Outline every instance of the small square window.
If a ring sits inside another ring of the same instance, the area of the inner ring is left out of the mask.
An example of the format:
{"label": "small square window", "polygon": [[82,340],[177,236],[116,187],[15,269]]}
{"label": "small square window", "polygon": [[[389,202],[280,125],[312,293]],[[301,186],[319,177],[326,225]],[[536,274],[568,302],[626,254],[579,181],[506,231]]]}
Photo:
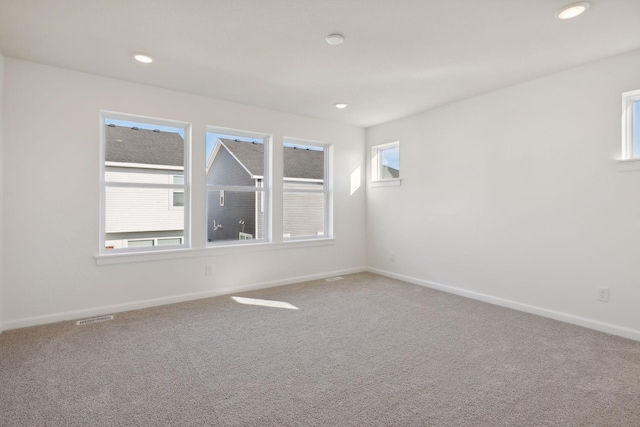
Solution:
{"label": "small square window", "polygon": [[173,207],[184,207],[184,192],[182,191],[174,191],[173,193],[173,197],[172,201]]}
{"label": "small square window", "polygon": [[[184,207],[184,189],[173,189],[172,192],[172,207]],[[184,176],[180,175],[173,175],[173,184],[180,185],[184,185]]]}
{"label": "small square window", "polygon": [[372,147],[372,166],[371,173],[373,182],[387,182],[394,185],[398,185],[400,181],[400,151],[399,142],[394,142],[390,143],[378,145]]}
{"label": "small square window", "polygon": [[623,118],[622,141],[622,156],[623,160],[640,159],[640,90],[623,93]]}
{"label": "small square window", "polygon": [[399,146],[395,146],[379,150],[381,159],[379,167],[380,167],[380,179],[390,179],[399,178]]}

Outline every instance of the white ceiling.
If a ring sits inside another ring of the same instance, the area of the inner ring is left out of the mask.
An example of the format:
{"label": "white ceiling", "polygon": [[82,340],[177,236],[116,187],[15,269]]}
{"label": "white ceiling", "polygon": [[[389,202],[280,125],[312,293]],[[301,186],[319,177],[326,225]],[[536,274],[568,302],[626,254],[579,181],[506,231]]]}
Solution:
{"label": "white ceiling", "polygon": [[[567,22],[554,19],[554,12],[572,0],[0,0],[0,51],[6,56],[198,94],[362,126],[370,126],[595,60],[640,48],[640,0],[591,0],[591,8],[583,15]],[[153,65],[142,65],[131,59],[132,52],[146,52],[157,59]],[[323,38],[333,32],[344,34],[346,41],[340,46],[329,46]],[[333,105],[339,101],[350,104],[346,110],[337,110]]]}

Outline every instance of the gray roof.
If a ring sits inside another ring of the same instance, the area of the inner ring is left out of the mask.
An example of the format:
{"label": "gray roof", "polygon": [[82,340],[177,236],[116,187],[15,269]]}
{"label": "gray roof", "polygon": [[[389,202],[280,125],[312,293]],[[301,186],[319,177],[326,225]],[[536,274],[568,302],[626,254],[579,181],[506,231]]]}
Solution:
{"label": "gray roof", "polygon": [[395,168],[388,166],[387,167],[386,165],[382,167],[385,168],[393,178],[398,178],[399,176],[399,170]]}
{"label": "gray roof", "polygon": [[[284,147],[284,178],[320,179],[324,179],[324,152],[322,151],[288,147]],[[253,176],[263,176],[264,172],[264,145],[259,143],[251,143],[226,139],[220,139],[228,149],[244,166]]]}
{"label": "gray roof", "polygon": [[105,125],[105,140],[106,146],[105,161],[117,162],[175,166],[184,167],[184,140],[178,133],[155,130],[142,129],[111,125]]}

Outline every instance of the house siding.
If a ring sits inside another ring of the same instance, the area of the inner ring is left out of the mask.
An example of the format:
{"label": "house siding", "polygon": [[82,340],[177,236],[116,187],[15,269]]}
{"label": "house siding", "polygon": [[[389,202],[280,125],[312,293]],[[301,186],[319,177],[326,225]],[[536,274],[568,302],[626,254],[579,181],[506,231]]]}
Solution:
{"label": "house siding", "polygon": [[[105,233],[129,233],[153,231],[178,231],[182,234],[184,227],[184,209],[180,207],[173,207],[172,198],[173,189],[162,189],[107,187],[105,205]],[[107,182],[125,182],[170,184],[172,175],[182,174],[181,172],[175,171],[107,167],[104,175]]]}
{"label": "house siding", "polygon": [[[264,238],[263,227],[259,226],[256,235],[255,226],[257,216],[258,224],[262,224],[264,213],[261,205],[263,197],[256,197],[258,193],[231,192],[225,191],[225,207],[219,206],[219,191],[208,191],[208,238],[209,242],[224,240],[238,240],[238,233],[242,230],[242,226],[237,222],[241,220],[245,221],[244,233],[252,234],[256,238]],[[324,193],[307,193],[285,192],[283,196],[283,232],[291,237],[314,236],[324,233]],[[287,184],[286,189],[322,189],[322,184],[314,183],[298,183],[295,185]],[[213,231],[213,223],[214,218],[217,224],[222,224],[223,228]]]}
{"label": "house siding", "polygon": [[254,186],[255,184],[248,171],[243,167],[238,162],[225,148],[221,147],[211,167],[207,176],[207,185],[226,185],[249,186]]}
{"label": "house siding", "polygon": [[[208,223],[207,227],[208,231],[208,241],[211,242],[225,240],[239,240],[239,232],[243,231],[243,226],[238,221],[244,221],[244,232],[255,236],[255,199],[256,193],[252,192],[237,192],[225,191],[225,206],[220,206],[220,191],[208,191]],[[214,229],[214,219],[217,226],[222,225],[222,228]]]}
{"label": "house siding", "polygon": [[[283,195],[283,233],[289,237],[312,236],[316,236],[324,233],[324,204],[325,198],[323,192],[313,193],[298,193],[289,191],[285,191]],[[285,190],[315,189],[319,190],[323,189],[323,183],[309,183],[299,182],[293,183],[289,182],[284,185]]]}
{"label": "house siding", "polygon": [[[132,127],[125,127],[112,124],[105,126],[105,182],[110,183],[173,185],[173,176],[184,174],[184,140],[178,133]],[[104,232],[105,246],[110,249],[128,247],[131,240],[142,239],[153,239],[156,244],[156,239],[164,237],[183,237],[185,221],[183,206],[173,206],[174,193],[184,191],[167,188],[155,188],[117,187],[105,186],[105,225]]]}
{"label": "house siding", "polygon": [[[256,192],[241,192],[225,191],[225,199],[224,206],[220,206],[220,190],[209,191],[207,193],[207,238],[209,242],[225,240],[239,240],[239,233],[243,228],[239,221],[244,221],[244,232],[256,236],[255,216]],[[251,178],[249,174],[225,148],[221,147],[216,158],[215,158],[207,176],[207,185],[222,185],[255,186],[255,180]],[[222,224],[222,228],[214,229],[214,219],[217,226]]]}
{"label": "house siding", "polygon": [[[225,205],[220,207],[220,190],[211,191],[208,194],[207,206],[208,218],[207,228],[208,232],[207,237],[209,242],[228,240],[238,240],[239,232],[243,231],[240,221],[244,221],[244,233],[252,234],[254,238],[264,238],[264,218],[263,199],[259,192],[241,192],[225,191]],[[295,237],[325,235],[325,196],[322,182],[286,181],[284,188],[288,191],[283,194],[283,232],[286,236]],[[246,169],[224,147],[220,147],[208,171],[207,185],[238,185],[254,187],[261,184],[262,179],[252,179]],[[289,157],[298,170],[299,175],[304,176],[310,172],[305,169],[305,160],[312,159],[316,169],[323,168],[323,152],[288,149]],[[315,189],[318,193],[296,192],[294,190],[308,190]],[[222,225],[222,228],[214,228],[214,219],[216,225]],[[239,155],[243,152],[238,150]]]}

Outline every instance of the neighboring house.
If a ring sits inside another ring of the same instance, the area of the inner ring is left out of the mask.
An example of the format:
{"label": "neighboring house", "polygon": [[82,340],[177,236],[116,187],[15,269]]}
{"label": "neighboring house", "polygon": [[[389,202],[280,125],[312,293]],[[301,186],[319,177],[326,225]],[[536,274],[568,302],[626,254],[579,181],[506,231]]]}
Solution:
{"label": "neighboring house", "polygon": [[382,179],[386,179],[399,178],[399,170],[390,166],[384,165],[382,167]]}
{"label": "neighboring house", "polygon": [[[213,241],[263,238],[263,221],[264,209],[261,191],[241,192],[228,191],[209,191],[207,208],[208,218],[208,241]],[[263,184],[264,176],[264,144],[254,143],[220,138],[217,142],[207,163],[207,185],[243,186],[260,188]],[[283,232],[286,237],[321,235],[324,229],[324,198],[315,193],[289,193],[285,191],[283,195]],[[288,147],[284,147],[284,189],[323,188],[324,166],[324,153],[320,151]]]}
{"label": "neighboring house", "polygon": [[[105,205],[105,247],[110,248],[119,248],[179,244],[183,242],[184,228],[184,191],[165,188],[133,188],[107,187]],[[184,175],[184,140],[178,133],[110,125],[105,126],[105,181],[112,182],[171,184],[183,184]]]}

